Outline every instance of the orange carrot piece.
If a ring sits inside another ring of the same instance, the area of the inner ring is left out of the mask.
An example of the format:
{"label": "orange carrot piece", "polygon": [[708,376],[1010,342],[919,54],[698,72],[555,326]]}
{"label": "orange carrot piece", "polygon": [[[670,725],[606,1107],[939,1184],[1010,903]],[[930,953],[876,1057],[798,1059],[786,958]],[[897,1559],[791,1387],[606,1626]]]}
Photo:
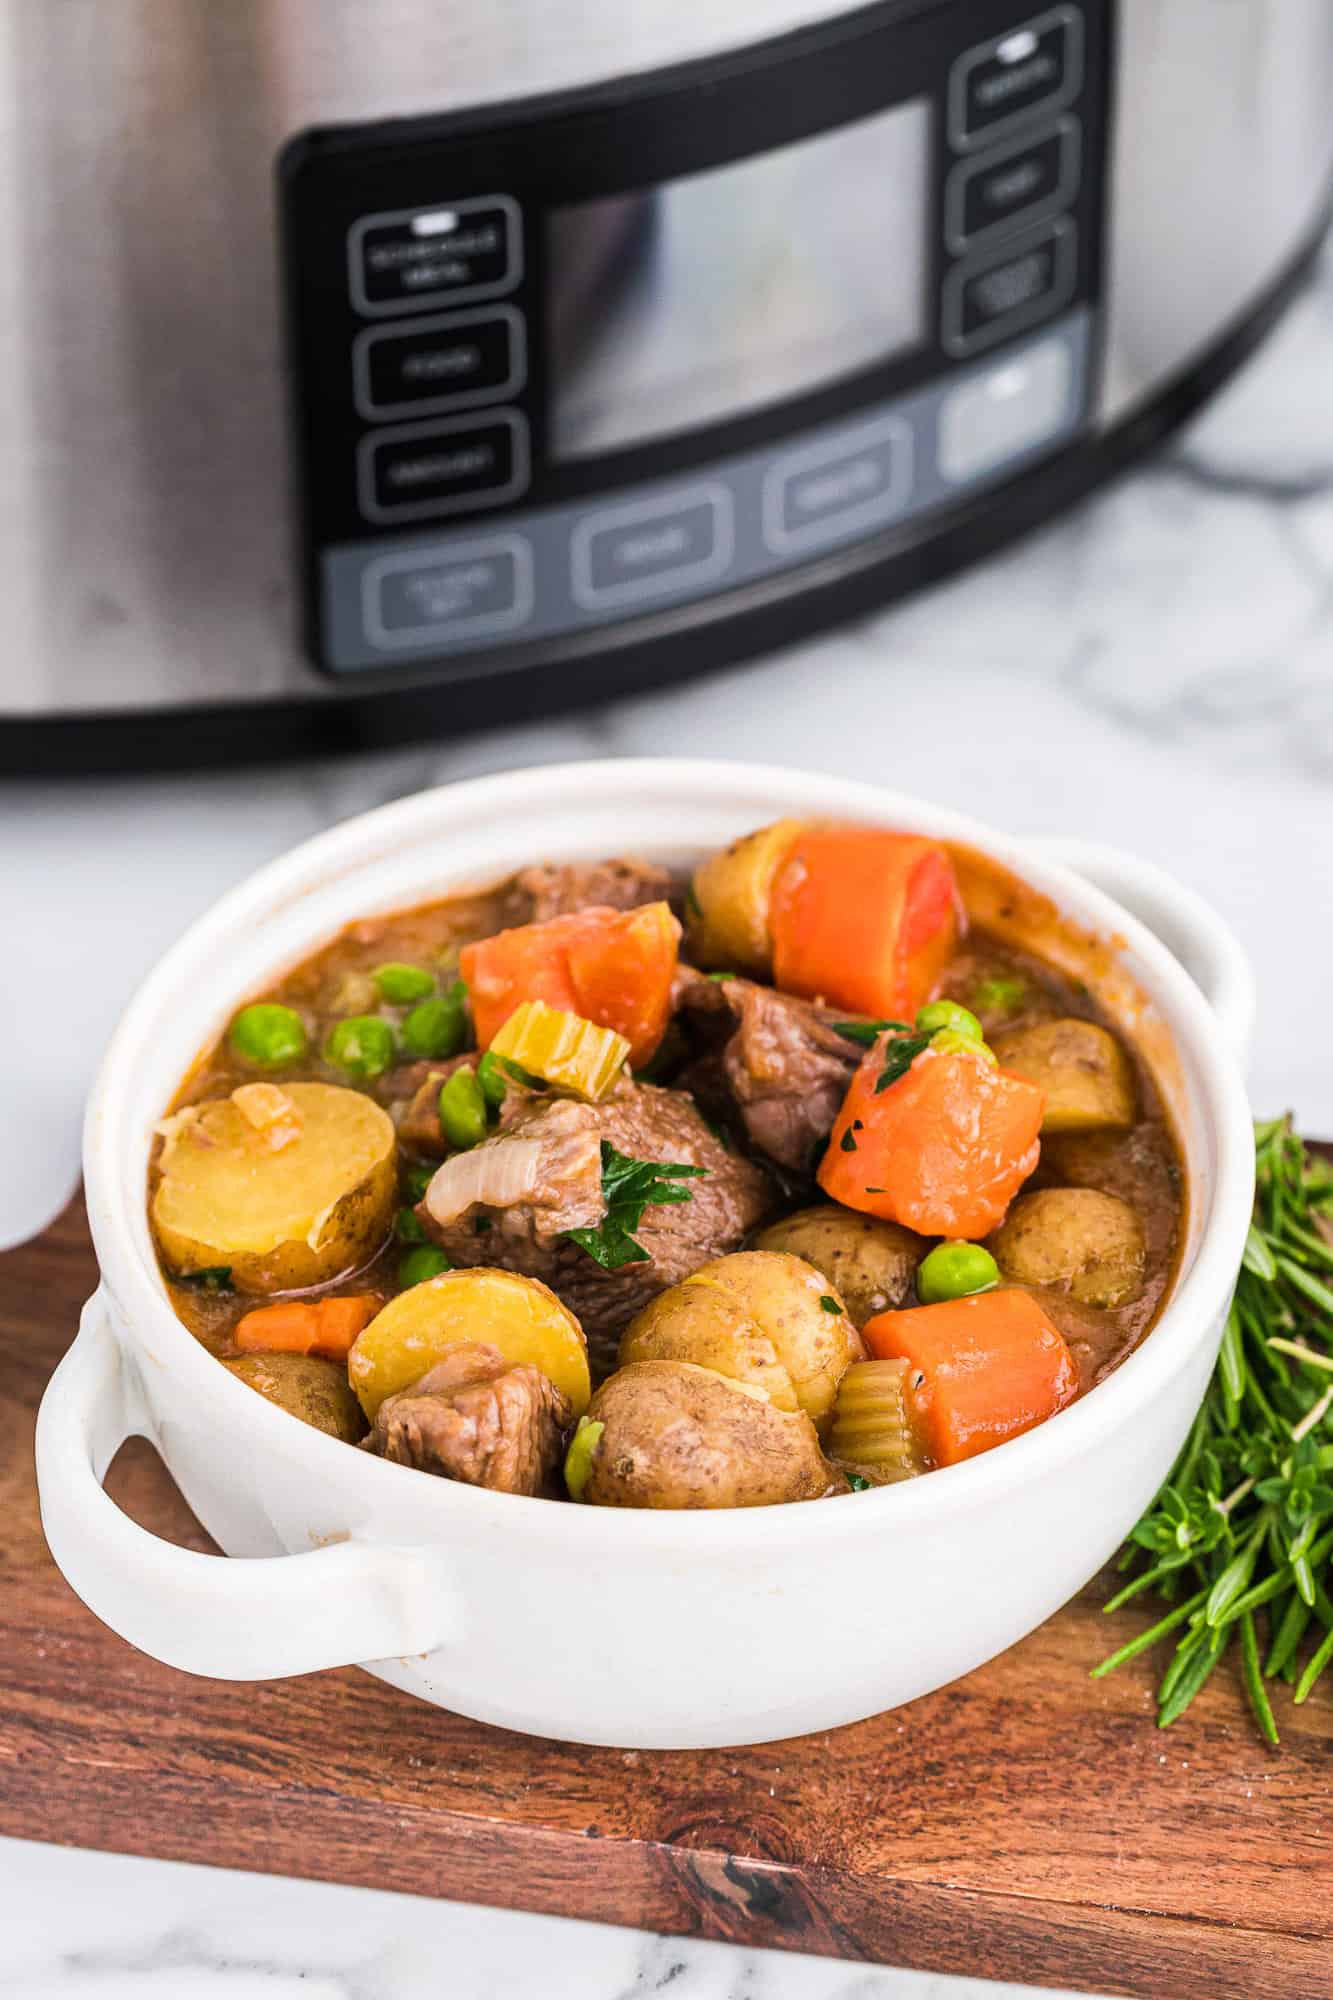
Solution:
{"label": "orange carrot piece", "polygon": [[870,1050],[853,1077],[818,1172],[819,1183],[831,1198],[850,1208],[896,1222],[922,1234],[975,1241],[999,1224],[1015,1194],[1037,1165],[1045,1093],[1025,1079],[987,1063],[981,1054],[926,1048],[899,1079],[880,1092],[875,1088],[884,1069],[884,1037]]}
{"label": "orange carrot piece", "polygon": [[878,1017],[910,1020],[931,992],[956,945],[962,921],[962,908],[952,863],[945,847],[926,838],[873,828],[814,823],[797,836],[776,875],[770,909],[775,982],[781,989]]}
{"label": "orange carrot piece", "polygon": [[535,999],[623,1034],[631,1043],[630,1062],[636,1068],[651,1059],[667,1026],[681,930],[667,903],[658,903],[623,912],[597,907],[506,931],[462,948],[459,969],[468,988],[479,1045],[486,1048],[520,1003]]}
{"label": "orange carrot piece", "polygon": [[308,1300],[285,1300],[246,1313],[237,1324],[233,1336],[236,1346],[246,1352],[291,1352],[344,1361],[356,1337],[380,1310],[383,1302],[377,1295],[351,1295]]}
{"label": "orange carrot piece", "polygon": [[908,1393],[913,1418],[935,1465],[952,1465],[1035,1427],[1066,1405],[1078,1391],[1078,1371],[1061,1333],[1027,1291],[1007,1288],[937,1304],[880,1314],[864,1326],[863,1339],[877,1359],[906,1359],[912,1370]]}

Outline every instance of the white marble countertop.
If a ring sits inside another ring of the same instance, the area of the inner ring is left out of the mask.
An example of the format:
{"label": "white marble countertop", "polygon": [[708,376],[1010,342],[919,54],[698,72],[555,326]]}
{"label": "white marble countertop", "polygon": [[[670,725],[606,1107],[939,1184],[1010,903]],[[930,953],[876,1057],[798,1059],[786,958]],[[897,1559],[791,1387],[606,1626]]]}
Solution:
{"label": "white marble countertop", "polygon": [[[11,786],[0,804],[0,921],[11,965],[0,1067],[0,1243],[37,1229],[73,1187],[80,1103],[98,1050],[134,980],[188,918],[261,860],[336,819],[432,782],[516,764],[663,751],[746,756],[886,779],[1019,832],[1063,832],[1122,844],[1154,858],[1209,897],[1234,925],[1259,968],[1260,1024],[1251,1073],[1257,1110],[1295,1109],[1307,1131],[1333,1134],[1333,1063],[1328,1062],[1329,913],[1333,901],[1333,251],[1315,285],[1236,383],[1159,459],[1016,551],[899,608],[757,666],[561,721],[306,770],[112,784]],[[90,2000],[397,1996],[630,1996],[670,1989],[681,2000],[963,2000],[1002,1989],[661,1940],[592,1926],[7,1842],[0,1854],[0,1994]]]}

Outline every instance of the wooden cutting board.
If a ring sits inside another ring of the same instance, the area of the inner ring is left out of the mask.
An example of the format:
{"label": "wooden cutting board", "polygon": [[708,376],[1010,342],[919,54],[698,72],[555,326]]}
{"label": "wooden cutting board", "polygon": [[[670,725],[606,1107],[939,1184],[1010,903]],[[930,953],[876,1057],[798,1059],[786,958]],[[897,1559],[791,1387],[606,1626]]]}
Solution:
{"label": "wooden cutting board", "polygon": [[[1233,1677],[1224,1670],[1178,1726],[1156,1730],[1148,1660],[1094,1683],[1088,1667],[1148,1621],[1148,1612],[1099,1613],[1110,1585],[1097,1584],[1024,1643],[968,1679],[906,1709],[827,1735],[733,1752],[628,1754],[518,1737],[434,1710],[354,1670],[247,1688],[191,1678],[140,1656],[99,1624],[62,1582],[42,1539],[30,1457],[35,1406],[95,1277],[82,1209],[78,1202],[40,1239],[0,1260],[0,1831],[55,1842],[339,1881],[952,1973],[1190,2000],[1328,2000],[1333,1988],[1333,1697],[1323,1689],[1301,1710],[1279,1696],[1280,1751],[1258,1742]],[[136,1440],[123,1451],[107,1483],[126,1510],[157,1532],[194,1548],[211,1548],[151,1449]]]}

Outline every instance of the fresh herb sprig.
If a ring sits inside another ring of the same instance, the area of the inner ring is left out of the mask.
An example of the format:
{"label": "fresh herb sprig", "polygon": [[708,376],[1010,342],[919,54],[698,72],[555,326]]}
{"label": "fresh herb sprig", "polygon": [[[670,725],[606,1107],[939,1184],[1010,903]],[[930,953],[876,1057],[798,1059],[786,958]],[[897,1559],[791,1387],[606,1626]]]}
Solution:
{"label": "fresh herb sprig", "polygon": [[612,1271],[636,1261],[649,1261],[649,1256],[634,1236],[648,1206],[683,1202],[692,1198],[692,1190],[677,1183],[706,1175],[710,1170],[697,1166],[636,1160],[619,1152],[609,1141],[601,1141],[602,1189],[608,1212],[597,1227],[581,1227],[562,1232],[605,1269]]}
{"label": "fresh herb sprig", "polygon": [[883,1046],[883,1066],[875,1085],[875,1093],[880,1094],[901,1078],[920,1054],[930,1047],[933,1037],[933,1033],[914,1033],[887,1038]]}
{"label": "fresh herb sprig", "polygon": [[1172,1633],[1179,1636],[1158,1688],[1159,1726],[1179,1718],[1238,1640],[1243,1682],[1258,1728],[1271,1745],[1280,1740],[1266,1682],[1280,1680],[1292,1686],[1294,1703],[1304,1703],[1333,1658],[1333,1168],[1307,1151],[1287,1117],[1255,1126],[1257,1185],[1255,1214],[1213,1381],[1170,1478],[1130,1537],[1119,1567],[1136,1572],[1105,1608],[1108,1612],[1149,1590],[1172,1608],[1092,1671],[1100,1677]]}
{"label": "fresh herb sprig", "polygon": [[837,1022],[832,1024],[834,1032],[843,1038],[862,1047],[870,1048],[880,1035],[885,1032],[908,1034],[912,1033],[911,1024],[895,1020],[882,1019],[876,1020]]}

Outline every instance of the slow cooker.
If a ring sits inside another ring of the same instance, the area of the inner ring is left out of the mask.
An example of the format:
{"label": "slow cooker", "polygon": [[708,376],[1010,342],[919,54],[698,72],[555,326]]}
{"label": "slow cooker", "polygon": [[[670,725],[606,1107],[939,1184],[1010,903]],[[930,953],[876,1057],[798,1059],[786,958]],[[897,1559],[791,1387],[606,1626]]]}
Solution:
{"label": "slow cooker", "polygon": [[740,0],[698,9],[670,0],[450,0],[122,0],[9,0],[0,19],[0,568],[7,637],[0,665],[0,761],[12,771],[259,756],[474,727],[707,669],[800,636],[941,575],[1060,511],[1157,439],[1238,363],[1294,286],[1325,221],[1333,155],[1333,9],[1320,0],[897,0],[851,10],[810,0]]}

